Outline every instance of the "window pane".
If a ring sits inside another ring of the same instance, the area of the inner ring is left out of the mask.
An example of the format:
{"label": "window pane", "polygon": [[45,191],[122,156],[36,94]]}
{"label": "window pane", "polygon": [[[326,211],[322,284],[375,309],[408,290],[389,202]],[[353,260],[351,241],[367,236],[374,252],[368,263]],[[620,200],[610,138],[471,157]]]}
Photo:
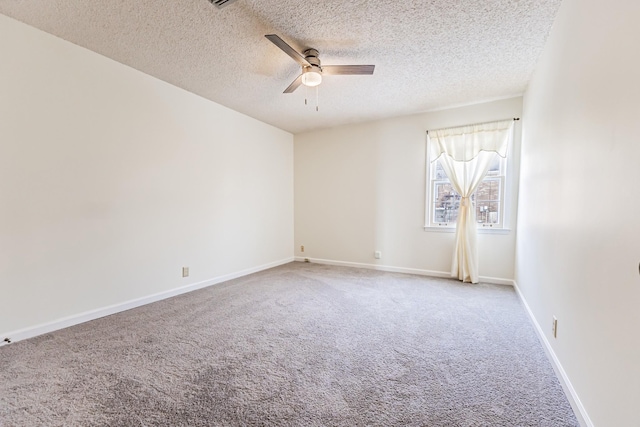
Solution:
{"label": "window pane", "polygon": [[478,223],[483,224],[495,224],[500,222],[499,202],[480,202],[476,204],[476,219]]}
{"label": "window pane", "polygon": [[440,162],[440,160],[437,161],[433,163],[434,167],[434,175],[433,179],[438,180],[439,180],[443,179],[448,180],[448,178]]}
{"label": "window pane", "polygon": [[476,204],[479,204],[486,201],[500,201],[500,180],[489,180],[485,179],[478,187],[475,193]]}
{"label": "window pane", "polygon": [[456,221],[457,217],[460,200],[460,196],[455,191],[450,183],[447,182],[435,183],[434,200],[434,206],[433,221],[436,223],[451,223]]}
{"label": "window pane", "polygon": [[501,175],[501,171],[502,159],[500,156],[496,155],[488,171],[486,176],[499,176]]}
{"label": "window pane", "polygon": [[485,179],[479,186],[475,193],[476,199],[476,219],[478,223],[485,224],[495,224],[500,222],[500,189],[501,181],[493,179]]}

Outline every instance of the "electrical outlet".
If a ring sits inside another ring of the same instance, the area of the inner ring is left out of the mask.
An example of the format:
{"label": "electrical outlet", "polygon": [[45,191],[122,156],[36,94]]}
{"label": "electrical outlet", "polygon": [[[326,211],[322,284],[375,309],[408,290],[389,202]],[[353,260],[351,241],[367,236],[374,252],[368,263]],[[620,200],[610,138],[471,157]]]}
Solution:
{"label": "electrical outlet", "polygon": [[552,329],[553,337],[556,338],[557,338],[557,324],[558,324],[556,316],[555,315],[553,316]]}
{"label": "electrical outlet", "polygon": [[302,252],[306,251],[305,250],[304,245],[301,245],[300,250]]}
{"label": "electrical outlet", "polygon": [[183,267],[182,270],[182,277],[188,277],[189,275],[189,267]]}
{"label": "electrical outlet", "polygon": [[381,251],[375,251],[374,254],[374,258],[377,259],[381,259]]}

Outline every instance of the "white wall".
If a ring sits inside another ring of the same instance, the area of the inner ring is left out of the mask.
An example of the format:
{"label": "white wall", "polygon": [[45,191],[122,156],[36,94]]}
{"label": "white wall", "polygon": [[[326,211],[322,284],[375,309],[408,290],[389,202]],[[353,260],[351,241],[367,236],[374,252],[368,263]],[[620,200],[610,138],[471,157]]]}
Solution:
{"label": "white wall", "polygon": [[[157,293],[293,258],[293,136],[79,47],[0,15],[0,240],[0,338],[18,330]],[[181,278],[181,266],[190,266],[191,277]]]}
{"label": "white wall", "polygon": [[[521,116],[522,98],[512,98],[488,103],[305,133],[295,135],[294,153],[295,183],[295,250],[298,257],[417,270],[424,272],[449,274],[455,233],[424,231],[425,203],[425,154],[427,130]],[[479,234],[480,275],[510,281],[514,276],[515,230],[508,234]],[[520,138],[520,125],[517,121],[514,143],[515,160],[511,171],[517,176],[517,162]],[[515,190],[510,203],[514,211],[517,202]],[[382,260],[374,260],[375,250],[382,251]],[[305,253],[300,252],[300,245],[305,245]],[[515,215],[510,224],[515,227]]]}
{"label": "white wall", "polygon": [[[640,426],[638,407],[640,400],[640,277],[637,270],[640,257],[640,193],[637,189],[640,177],[640,57],[638,53],[640,4],[637,0],[565,0],[525,98],[517,254],[517,283],[594,426]],[[554,313],[558,318],[558,338],[551,337],[550,325]]]}

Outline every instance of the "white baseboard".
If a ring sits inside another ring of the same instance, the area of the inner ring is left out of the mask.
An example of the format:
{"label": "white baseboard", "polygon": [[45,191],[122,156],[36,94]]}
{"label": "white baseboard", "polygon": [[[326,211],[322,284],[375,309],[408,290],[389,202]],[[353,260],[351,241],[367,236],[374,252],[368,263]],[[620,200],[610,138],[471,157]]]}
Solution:
{"label": "white baseboard", "polygon": [[590,419],[584,407],[559,360],[556,355],[551,345],[534,315],[515,281],[514,282],[514,288],[520,300],[524,306],[531,320],[547,354],[569,401],[579,422],[582,427],[594,427],[593,423]]}
{"label": "white baseboard", "polygon": [[[303,257],[295,257],[295,261],[300,262],[305,262],[306,259],[313,263],[369,269],[384,271],[413,274],[433,277],[446,278],[451,278],[450,272],[437,271],[411,268],[390,266],[386,265],[362,263],[351,262],[313,258]],[[483,276],[479,277],[480,282],[485,283],[513,286],[514,281],[510,279],[506,279]]]}
{"label": "white baseboard", "polygon": [[[12,342],[16,342],[96,319],[127,310],[175,296],[197,290],[271,268],[294,261],[293,257],[269,263],[195,283],[116,304],[100,308],[69,316],[49,322],[11,332],[4,333],[0,333],[0,338],[8,337]],[[6,342],[0,342],[0,346],[9,344]]]}
{"label": "white baseboard", "polygon": [[[42,324],[6,333],[0,333],[0,337],[9,337],[12,342],[16,342],[92,320],[179,295],[214,285],[288,263],[294,261],[303,262],[307,259],[313,263],[361,268],[445,278],[451,278],[450,272],[436,271],[383,265],[299,257],[291,257],[203,281],[120,303],[66,317]],[[523,304],[531,320],[556,373],[579,422],[582,427],[594,427],[594,426],[546,336],[533,314],[526,300],[514,280],[480,276],[480,282],[504,285],[512,285]],[[9,344],[0,341],[0,346]]]}

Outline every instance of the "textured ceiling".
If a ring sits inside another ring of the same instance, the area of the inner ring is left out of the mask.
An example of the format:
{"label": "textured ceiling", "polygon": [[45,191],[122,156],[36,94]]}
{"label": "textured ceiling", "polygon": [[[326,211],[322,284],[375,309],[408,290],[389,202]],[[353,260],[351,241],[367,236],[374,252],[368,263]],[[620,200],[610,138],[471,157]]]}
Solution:
{"label": "textured ceiling", "polygon": [[[523,94],[562,0],[388,0],[366,1],[325,0],[319,1],[281,0],[238,0],[220,10],[205,0],[0,0],[0,13],[9,16],[250,116],[293,133],[343,124],[409,114]],[[315,89],[308,89],[309,105],[305,106],[305,86],[290,95],[281,93],[301,73],[298,65],[263,36],[272,33],[278,34],[296,49],[317,48],[323,64],[376,64],[374,76],[326,76],[319,88],[319,112],[315,110]]]}

